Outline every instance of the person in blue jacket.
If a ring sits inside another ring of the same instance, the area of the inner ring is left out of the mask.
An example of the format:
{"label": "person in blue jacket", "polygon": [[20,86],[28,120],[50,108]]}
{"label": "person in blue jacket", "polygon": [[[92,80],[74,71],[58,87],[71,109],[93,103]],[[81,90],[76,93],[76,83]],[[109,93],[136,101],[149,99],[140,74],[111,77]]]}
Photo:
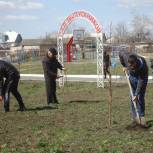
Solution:
{"label": "person in blue jacket", "polygon": [[[131,97],[131,106],[132,116],[133,120],[132,125],[135,126],[139,124],[140,124],[141,127],[146,128],[148,127],[145,120],[145,96],[148,80],[148,67],[146,62],[144,58],[135,54],[134,54],[130,53],[132,54],[127,54],[127,60],[125,57],[126,57],[124,54],[120,54],[119,56],[121,63],[123,67],[123,71],[127,71],[127,72],[129,75],[129,79],[131,84],[132,90],[134,97]],[[134,106],[132,101],[134,101],[136,104],[138,112],[140,118],[139,119],[140,123],[138,123],[138,121],[136,117],[136,114]],[[124,60],[125,58],[126,60],[126,61]]]}

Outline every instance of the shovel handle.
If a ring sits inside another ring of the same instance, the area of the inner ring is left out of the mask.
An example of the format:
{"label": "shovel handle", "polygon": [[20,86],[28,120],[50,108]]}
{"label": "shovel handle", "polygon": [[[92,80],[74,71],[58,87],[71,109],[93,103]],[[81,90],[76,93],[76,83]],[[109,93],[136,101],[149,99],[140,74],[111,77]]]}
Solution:
{"label": "shovel handle", "polygon": [[140,123],[140,119],[139,115],[135,101],[133,101],[133,97],[134,97],[131,85],[129,78],[129,74],[128,76],[127,71],[125,71],[125,73],[129,87],[131,96],[132,97],[132,101],[135,109],[136,115],[136,116],[139,120]]}

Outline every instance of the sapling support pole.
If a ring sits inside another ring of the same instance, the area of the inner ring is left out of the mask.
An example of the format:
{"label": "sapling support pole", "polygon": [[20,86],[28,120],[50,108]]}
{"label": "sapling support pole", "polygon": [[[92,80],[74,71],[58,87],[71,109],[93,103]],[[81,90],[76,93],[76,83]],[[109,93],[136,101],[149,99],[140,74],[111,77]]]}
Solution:
{"label": "sapling support pole", "polygon": [[109,108],[109,112],[108,119],[109,127],[111,127],[112,123],[112,79],[110,71],[110,69],[108,75],[109,73],[109,104],[108,102],[109,106],[108,105]]}
{"label": "sapling support pole", "polygon": [[64,91],[65,89],[63,88],[67,87],[67,70],[65,70],[67,69],[63,70],[63,79],[65,83],[63,84],[66,84],[62,86],[62,91],[63,99],[64,101],[64,93],[65,95]]}
{"label": "sapling support pole", "polygon": [[109,127],[113,126],[112,125],[112,85],[111,74],[109,71]]}

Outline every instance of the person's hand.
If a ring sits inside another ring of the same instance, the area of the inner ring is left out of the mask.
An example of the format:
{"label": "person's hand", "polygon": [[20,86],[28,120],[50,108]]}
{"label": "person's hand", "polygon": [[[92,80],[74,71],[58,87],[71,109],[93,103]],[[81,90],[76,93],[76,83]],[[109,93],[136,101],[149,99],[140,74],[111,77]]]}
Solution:
{"label": "person's hand", "polygon": [[138,96],[135,96],[131,99],[135,102],[138,102]]}
{"label": "person's hand", "polygon": [[3,98],[4,97],[0,96],[0,102],[2,102]]}
{"label": "person's hand", "polygon": [[57,75],[56,79],[58,79],[64,76],[58,75]]}
{"label": "person's hand", "polygon": [[125,67],[123,67],[123,72],[126,73],[127,73],[128,69]]}
{"label": "person's hand", "polygon": [[62,70],[65,71],[66,71],[66,68],[63,67]]}

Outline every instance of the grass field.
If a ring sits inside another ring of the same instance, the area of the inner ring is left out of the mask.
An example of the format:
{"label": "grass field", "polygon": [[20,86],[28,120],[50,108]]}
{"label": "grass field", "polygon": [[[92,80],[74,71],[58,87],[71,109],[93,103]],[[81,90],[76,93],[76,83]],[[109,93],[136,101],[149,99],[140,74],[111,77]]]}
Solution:
{"label": "grass field", "polygon": [[[96,60],[80,60],[82,61],[68,63],[64,63],[64,67],[65,66],[67,70],[67,74],[72,74],[70,75],[76,74],[80,75],[78,74],[90,75],[97,74],[97,65]],[[31,61],[23,63],[20,66],[19,64],[15,64],[18,70],[19,69],[21,73],[26,74],[42,74],[43,72],[41,60],[36,60],[38,61]],[[120,64],[118,60],[117,63],[116,67],[111,67],[110,66],[112,75],[124,75],[123,73],[121,64]],[[148,60],[149,74],[152,75],[152,70],[151,70],[149,61]]]}
{"label": "grass field", "polygon": [[[14,98],[11,96],[11,112],[7,113],[0,111],[0,147],[1,153],[153,153],[153,127],[145,131],[140,129],[131,131],[126,130],[126,126],[130,123],[130,113],[128,92],[128,88],[126,84],[113,84],[113,98],[112,127],[108,128],[108,113],[109,91],[107,86],[105,89],[97,88],[95,83],[67,83],[64,89],[57,89],[58,98],[60,103],[58,110],[47,106],[46,102],[45,87],[43,82],[33,82],[29,81],[25,82],[20,81],[20,90],[27,108],[27,112],[15,112],[18,106]],[[153,125],[152,115],[153,117],[153,105],[152,101],[153,97],[153,87],[150,83],[148,87],[146,97],[146,118]],[[2,111],[2,103],[1,108]]]}

